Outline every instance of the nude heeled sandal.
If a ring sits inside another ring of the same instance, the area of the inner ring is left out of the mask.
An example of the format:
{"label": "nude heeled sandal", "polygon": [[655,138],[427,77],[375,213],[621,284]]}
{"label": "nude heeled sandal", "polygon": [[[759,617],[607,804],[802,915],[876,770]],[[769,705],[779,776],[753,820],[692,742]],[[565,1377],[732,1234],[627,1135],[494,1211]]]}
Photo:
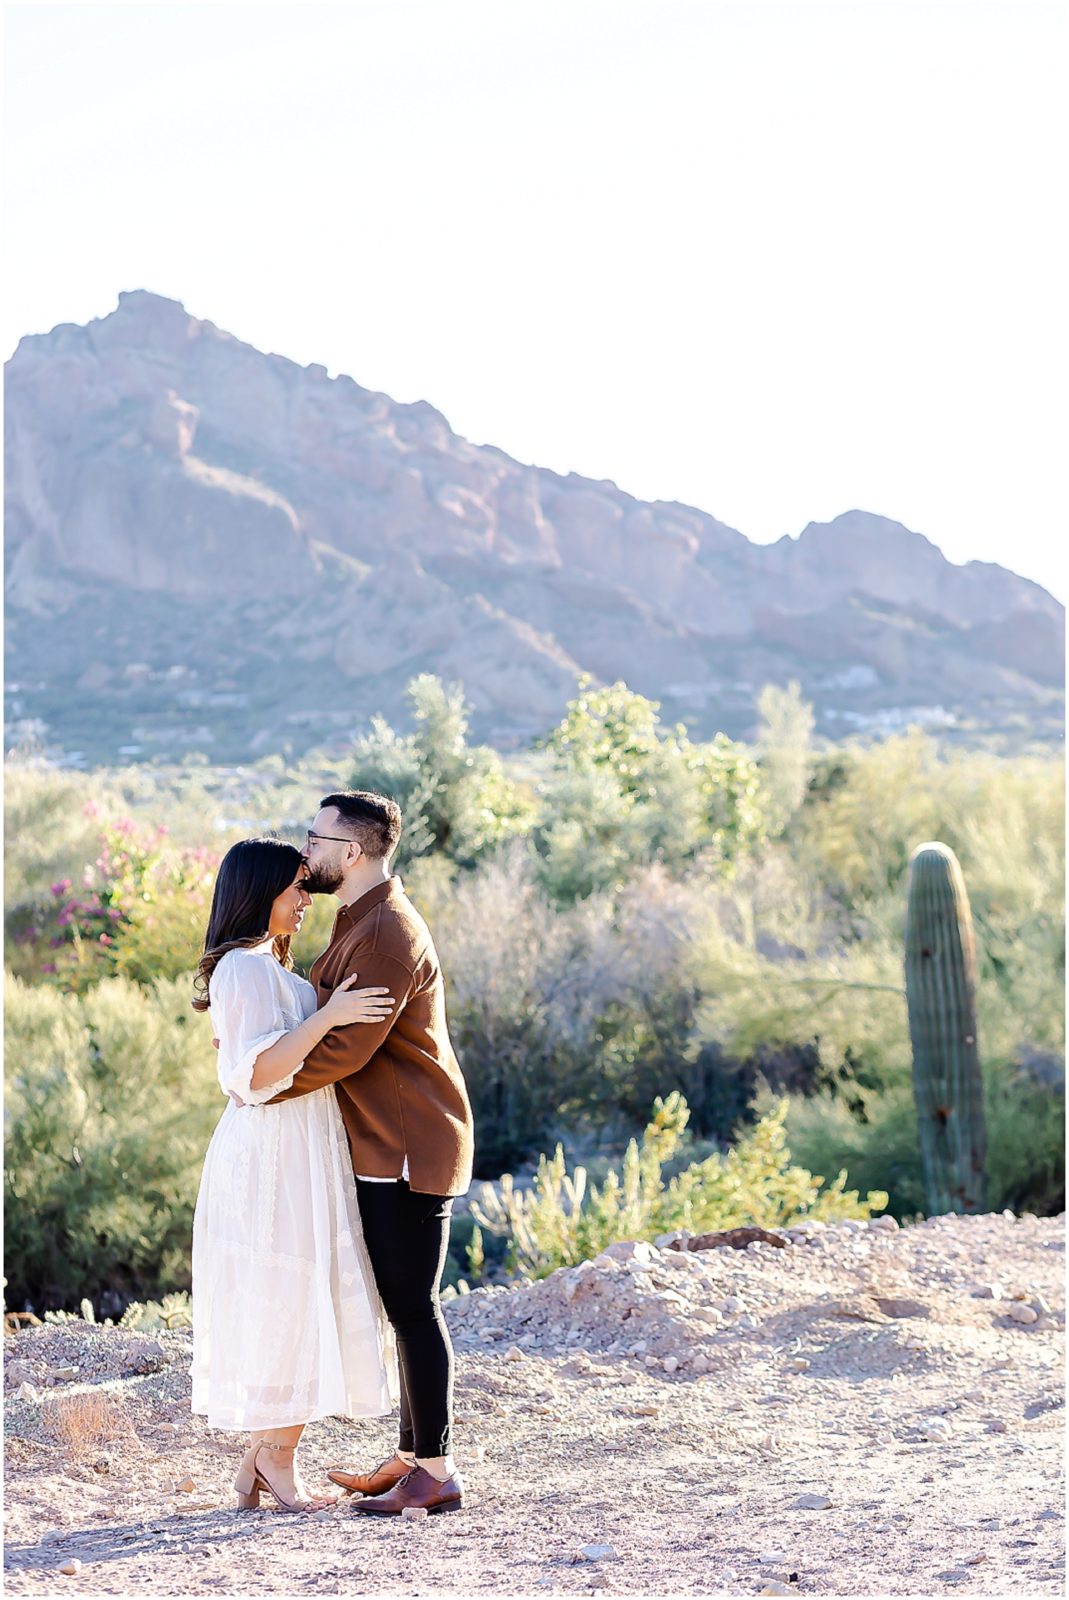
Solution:
{"label": "nude heeled sandal", "polygon": [[270,1493],[282,1510],[294,1512],[310,1509],[314,1502],[312,1498],[294,1501],[290,1501],[274,1486],[258,1461],[259,1453],[264,1450],[272,1451],[281,1462],[288,1456],[284,1464],[291,1465],[295,1454],[296,1446],[285,1446],[261,1440],[246,1452],[234,1484],[238,1497],[238,1509],[258,1509],[261,1490]]}
{"label": "nude heeled sandal", "polygon": [[258,1509],[260,1501],[260,1490],[269,1487],[256,1471],[255,1460],[259,1445],[258,1443],[249,1447],[243,1458],[233,1486],[238,1495],[238,1509]]}

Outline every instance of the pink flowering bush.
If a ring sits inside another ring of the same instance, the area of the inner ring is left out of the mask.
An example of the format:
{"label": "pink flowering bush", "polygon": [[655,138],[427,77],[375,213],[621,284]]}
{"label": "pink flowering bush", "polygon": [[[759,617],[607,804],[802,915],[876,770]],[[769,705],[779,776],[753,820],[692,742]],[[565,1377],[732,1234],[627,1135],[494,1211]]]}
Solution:
{"label": "pink flowering bush", "polygon": [[168,830],[160,826],[150,833],[139,830],[128,816],[105,828],[99,837],[99,852],[94,862],[85,867],[79,888],[67,877],[51,884],[51,901],[16,938],[17,958],[12,964],[24,976],[82,992],[105,977],[124,975],[142,984],[191,972],[197,964],[206,927],[218,857],[206,848],[175,848],[168,843]]}

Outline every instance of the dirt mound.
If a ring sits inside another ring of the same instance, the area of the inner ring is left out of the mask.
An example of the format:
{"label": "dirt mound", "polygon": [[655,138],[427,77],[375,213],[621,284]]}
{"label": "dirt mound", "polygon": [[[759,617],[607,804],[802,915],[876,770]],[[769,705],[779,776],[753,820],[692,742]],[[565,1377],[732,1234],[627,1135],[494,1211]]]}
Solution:
{"label": "dirt mound", "polygon": [[[1057,1282],[1060,1257],[1051,1251],[1049,1272],[996,1262],[1008,1218],[987,1215],[968,1218],[936,1218],[904,1231],[890,1218],[776,1230],[777,1243],[755,1241],[740,1249],[690,1249],[684,1235],[664,1239],[662,1248],[642,1242],[617,1243],[597,1258],[557,1272],[539,1282],[471,1291],[448,1298],[446,1315],[459,1350],[507,1342],[523,1352],[545,1354],[581,1350],[633,1361],[681,1380],[738,1361],[741,1346],[803,1339],[832,1351],[842,1372],[895,1362],[893,1352],[936,1350],[947,1327],[959,1342],[965,1328],[975,1350],[995,1349],[999,1332],[1011,1324],[1042,1333],[1061,1325],[1045,1295]],[[1038,1241],[1051,1224],[1028,1218],[1012,1222],[1016,1238]],[[882,1326],[888,1331],[877,1341],[873,1329]]]}

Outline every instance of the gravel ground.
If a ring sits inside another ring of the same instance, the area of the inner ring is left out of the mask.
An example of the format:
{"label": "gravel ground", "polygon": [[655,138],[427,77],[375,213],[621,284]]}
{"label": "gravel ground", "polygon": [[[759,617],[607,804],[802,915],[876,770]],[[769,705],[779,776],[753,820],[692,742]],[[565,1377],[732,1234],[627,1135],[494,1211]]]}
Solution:
{"label": "gravel ground", "polygon": [[[9,1594],[134,1595],[505,1595],[615,1591],[628,1594],[1037,1595],[1064,1592],[1063,1439],[1064,1219],[938,1218],[901,1231],[885,1222],[797,1230],[780,1246],[691,1250],[629,1245],[537,1284],[463,1294],[446,1302],[458,1353],[456,1450],[469,1498],[464,1513],[417,1522],[371,1521],[342,1505],[315,1518],[231,1509],[238,1441],[189,1416],[188,1333],[140,1334],[77,1322],[29,1328],[6,1340],[6,1588]],[[369,1466],[388,1453],[395,1435],[389,1422],[326,1421],[309,1428],[303,1455],[311,1487],[336,1460]]]}

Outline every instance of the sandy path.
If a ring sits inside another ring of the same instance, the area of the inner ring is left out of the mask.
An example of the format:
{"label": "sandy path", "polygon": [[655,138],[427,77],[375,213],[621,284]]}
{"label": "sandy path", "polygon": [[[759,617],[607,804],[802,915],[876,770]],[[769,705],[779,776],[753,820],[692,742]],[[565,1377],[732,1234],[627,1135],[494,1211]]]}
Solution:
{"label": "sandy path", "polygon": [[[826,1230],[811,1246],[710,1253],[684,1268],[655,1252],[650,1263],[614,1263],[449,1305],[459,1353],[457,1449],[470,1501],[464,1513],[418,1523],[372,1522],[343,1507],[317,1518],[231,1511],[235,1443],[188,1416],[187,1335],[152,1338],[64,1323],[7,1339],[6,1587],[11,1594],[349,1594],[762,1593],[937,1595],[1061,1593],[1065,1585],[1062,1474],[1063,1220],[938,1219],[900,1232]],[[335,1459],[371,1464],[389,1451],[390,1424],[325,1422],[310,1428],[305,1458],[310,1483]],[[122,1435],[78,1454],[57,1441],[51,1409],[62,1395],[108,1393],[119,1409]],[[663,1355],[604,1351],[639,1326],[643,1345],[683,1364],[666,1373]],[[1008,1314],[1013,1292],[1040,1306],[1035,1322],[1017,1323]],[[576,1557],[586,1544],[612,1545],[614,1554],[591,1562]],[[22,1382],[44,1385],[41,1399],[15,1397]],[[736,1300],[717,1322],[702,1319],[729,1296]],[[830,1503],[817,1509],[796,1504],[804,1494]],[[177,1494],[173,1486],[188,1473],[196,1489]],[[70,1577],[57,1570],[73,1558],[83,1567]]]}

